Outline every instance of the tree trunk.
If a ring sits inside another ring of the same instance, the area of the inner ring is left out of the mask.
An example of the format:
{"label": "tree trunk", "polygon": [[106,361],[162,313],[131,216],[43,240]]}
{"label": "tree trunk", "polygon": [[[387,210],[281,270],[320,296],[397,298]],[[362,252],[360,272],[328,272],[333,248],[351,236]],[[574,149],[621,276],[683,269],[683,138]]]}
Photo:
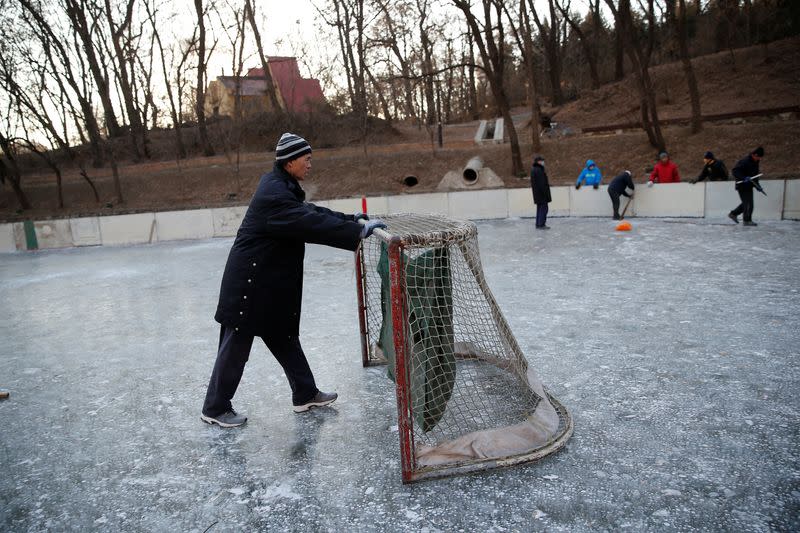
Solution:
{"label": "tree trunk", "polygon": [[[538,90],[536,86],[535,60],[532,28],[529,16],[525,6],[525,0],[520,0],[519,9],[519,20],[521,39],[519,43],[524,57],[528,73],[529,93],[531,101],[531,138],[532,150],[535,154],[541,152],[542,148],[540,132],[541,124],[541,116],[538,98]],[[515,34],[519,38],[519,34]]]}
{"label": "tree trunk", "polygon": [[26,210],[31,209],[31,205],[21,186],[21,174],[9,139],[0,133],[0,149],[5,154],[8,164],[6,164],[0,157],[0,177],[10,182],[15,195],[20,205],[21,209]]}
{"label": "tree trunk", "polygon": [[[91,27],[88,23],[82,7],[74,0],[66,0],[67,14],[74,30],[80,38],[83,50],[103,108],[106,127],[111,137],[118,137],[123,134],[116,117],[111,98],[111,93],[109,79],[104,67],[102,67],[95,50],[95,44],[91,32]],[[24,3],[28,0],[19,0]]]}
{"label": "tree trunk", "polygon": [[194,0],[194,4],[197,17],[198,31],[198,56],[197,75],[196,98],[196,114],[200,139],[203,150],[203,154],[208,157],[213,156],[215,152],[208,135],[204,108],[205,104],[206,56],[206,40],[205,17],[203,6],[203,0]]}
{"label": "tree trunk", "polygon": [[108,151],[110,164],[112,171],[112,175],[116,202],[120,204],[125,203],[122,191],[118,166],[115,152],[111,142],[107,142],[106,147]]}
{"label": "tree trunk", "polygon": [[615,30],[614,42],[615,62],[615,72],[614,77],[615,81],[620,81],[625,77],[624,68],[624,43],[621,29],[618,24]]}
{"label": "tree trunk", "polygon": [[272,107],[273,112],[279,112],[284,108],[281,104],[269,66],[267,57],[264,53],[259,29],[255,19],[255,10],[251,0],[245,0],[245,13],[252,30],[265,79],[265,92],[269,102]]}
{"label": "tree trunk", "polygon": [[600,84],[600,78],[598,73],[597,62],[593,48],[587,37],[578,24],[562,6],[558,0],[554,3],[566,21],[578,37],[589,67],[593,90],[599,88]]}
{"label": "tree trunk", "polygon": [[127,54],[131,50],[123,50],[121,39],[131,21],[133,10],[134,0],[128,0],[126,7],[126,14],[122,23],[118,27],[113,19],[110,0],[105,0],[105,14],[110,33],[113,46],[119,83],[119,87],[123,97],[123,102],[128,116],[129,126],[129,133],[133,158],[137,162],[141,160],[142,151],[139,146],[139,138],[144,137],[141,117],[134,101],[134,93],[129,75]]}
{"label": "tree trunk", "polygon": [[166,65],[165,52],[154,13],[149,10],[149,3],[145,2],[146,6],[154,34],[155,41],[158,46],[161,66],[165,81],[165,86],[170,106],[170,116],[172,120],[176,144],[176,154],[178,159],[182,159],[186,158],[186,150],[183,141],[179,115],[176,106],[172,84],[169,75],[169,70]]}
{"label": "tree trunk", "polygon": [[[502,19],[502,5],[494,0],[483,0],[483,10],[484,18],[479,25],[468,0],[453,0],[455,6],[460,9],[465,16],[481,56],[485,73],[491,87],[496,104],[502,115],[509,134],[511,149],[512,175],[517,176],[524,172],[522,164],[518,137],[512,119],[508,100],[504,87],[505,49],[505,37]],[[492,8],[496,14],[496,20],[492,20]],[[481,32],[481,25],[485,30]]]}
{"label": "tree trunk", "polygon": [[562,104],[564,99],[561,87],[561,72],[562,68],[560,54],[560,32],[555,10],[554,0],[548,0],[550,15],[549,25],[546,26],[541,20],[535,6],[534,0],[528,0],[528,6],[541,36],[544,45],[548,68],[548,76],[551,88],[551,93],[553,104],[558,105]]}
{"label": "tree trunk", "polygon": [[83,166],[81,164],[80,169],[80,174],[82,178],[86,181],[91,188],[96,202],[100,201],[99,195],[96,187],[93,181],[89,178],[88,174]]}
{"label": "tree trunk", "polygon": [[381,107],[382,112],[386,121],[390,124],[392,123],[392,115],[387,101],[377,81],[374,77],[370,69],[366,69],[366,73]]}
{"label": "tree trunk", "polygon": [[[54,33],[51,27],[38,11],[36,11],[28,0],[20,0],[21,4],[28,12],[37,24],[29,23],[42,45],[43,50],[53,72],[58,72],[58,64],[63,65],[64,71],[64,76],[55,76],[55,80],[62,94],[67,94],[61,79],[66,81],[75,94],[78,101],[86,131],[89,137],[94,166],[99,167],[103,165],[104,159],[100,129],[89,98],[83,93],[71,66],[70,60],[64,46]],[[54,49],[59,57],[58,63],[53,55]]]}
{"label": "tree trunk", "polygon": [[426,125],[433,125],[436,121],[436,106],[434,90],[432,51],[432,46],[425,23],[427,14],[427,4],[418,4],[419,16],[418,24],[422,49],[422,65],[423,84],[425,92],[426,112]]}
{"label": "tree trunk", "polygon": [[702,123],[700,97],[695,74],[689,54],[688,43],[687,16],[686,11],[687,8],[685,0],[679,0],[679,8],[680,12],[677,17],[676,31],[681,61],[688,85],[691,105],[691,129],[692,133],[699,133],[702,129]]}
{"label": "tree trunk", "polygon": [[470,117],[474,119],[477,118],[477,92],[475,74],[475,63],[474,44],[471,30],[468,26],[467,37],[469,40],[469,56],[468,79],[468,104],[467,108]]}
{"label": "tree trunk", "polygon": [[665,150],[665,143],[661,129],[657,109],[654,87],[649,72],[649,58],[643,50],[640,43],[637,39],[637,32],[630,9],[630,0],[620,0],[618,9],[612,0],[605,0],[616,20],[617,31],[625,35],[626,49],[635,74],[640,95],[642,118],[642,125],[646,132],[651,145],[660,150]]}

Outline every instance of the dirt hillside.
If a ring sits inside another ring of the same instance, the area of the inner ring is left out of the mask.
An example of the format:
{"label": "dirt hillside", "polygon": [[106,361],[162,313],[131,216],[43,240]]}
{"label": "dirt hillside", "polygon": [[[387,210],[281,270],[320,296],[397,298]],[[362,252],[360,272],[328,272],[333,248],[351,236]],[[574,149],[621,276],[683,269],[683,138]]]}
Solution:
{"label": "dirt hillside", "polygon": [[[177,161],[158,161],[120,166],[125,204],[113,201],[113,188],[109,169],[93,170],[102,201],[96,204],[90,190],[74,168],[66,170],[64,178],[65,209],[57,209],[55,181],[50,173],[25,175],[23,186],[35,208],[21,213],[9,185],[0,186],[0,220],[15,220],[246,204],[261,174],[272,167],[274,139],[264,139],[264,151],[242,153],[238,165],[233,155]],[[313,172],[304,185],[313,199],[434,191],[447,170],[460,170],[468,159],[479,154],[509,187],[527,186],[527,181],[511,175],[509,144],[477,147],[472,141],[477,122],[445,126],[443,149],[433,147],[431,130],[407,125],[396,125],[393,135],[383,135],[363,145],[315,150]],[[704,114],[720,113],[800,104],[800,38],[735,51],[736,72],[729,52],[695,59]],[[730,166],[755,146],[764,145],[767,155],[761,166],[767,177],[800,177],[800,117],[793,114],[781,117],[763,117],[704,124],[703,131],[693,136],[685,125],[664,128],[667,145],[684,178],[694,177],[701,169],[703,152],[712,150]],[[621,134],[577,135],[544,139],[543,150],[552,184],[573,184],[587,158],[596,159],[607,180],[625,168],[633,171],[637,181],[645,181],[644,169],[652,164],[656,155],[642,131],[627,131]],[[636,120],[637,102],[631,79],[605,86],[556,111],[555,119],[576,129]],[[688,116],[688,97],[679,63],[653,68],[654,76],[662,90],[659,112],[663,118]],[[516,110],[515,119],[523,144],[522,150],[526,165],[531,162],[530,130],[524,128],[530,117],[523,108]],[[411,174],[419,179],[418,186],[406,189],[401,180]]]}
{"label": "dirt hillside", "polygon": [[[722,52],[696,58],[692,61],[701,97],[701,110],[704,115],[789,106],[800,104],[800,36],[758,46]],[[629,75],[624,81],[606,85],[555,111],[554,119],[575,128],[579,128],[629,122],[639,120],[638,95],[633,77]],[[651,68],[651,75],[657,90],[657,103],[660,118],[681,118],[690,116],[690,102],[682,65],[676,62]]]}

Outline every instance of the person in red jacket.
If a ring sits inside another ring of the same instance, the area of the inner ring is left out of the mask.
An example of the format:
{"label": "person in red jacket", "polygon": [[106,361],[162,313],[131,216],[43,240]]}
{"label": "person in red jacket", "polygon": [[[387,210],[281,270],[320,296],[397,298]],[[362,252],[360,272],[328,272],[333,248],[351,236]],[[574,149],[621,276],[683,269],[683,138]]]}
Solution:
{"label": "person in red jacket", "polygon": [[659,160],[654,167],[649,179],[648,186],[652,186],[653,183],[666,183],[681,182],[677,165],[670,160],[668,153],[665,151],[659,154]]}

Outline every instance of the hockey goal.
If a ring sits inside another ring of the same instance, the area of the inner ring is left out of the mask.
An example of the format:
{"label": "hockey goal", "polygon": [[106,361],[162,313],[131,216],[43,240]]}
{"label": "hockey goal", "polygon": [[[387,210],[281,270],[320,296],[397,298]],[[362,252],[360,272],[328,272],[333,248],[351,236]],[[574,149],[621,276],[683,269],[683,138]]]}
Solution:
{"label": "hockey goal", "polygon": [[572,420],[568,410],[547,391],[522,352],[487,285],[481,265],[475,224],[436,215],[392,215],[381,218],[389,227],[375,232],[375,238],[365,240],[355,255],[363,366],[386,365],[388,377],[396,382],[402,477],[404,483],[429,478],[506,466],[537,460],[561,448],[572,434]]}

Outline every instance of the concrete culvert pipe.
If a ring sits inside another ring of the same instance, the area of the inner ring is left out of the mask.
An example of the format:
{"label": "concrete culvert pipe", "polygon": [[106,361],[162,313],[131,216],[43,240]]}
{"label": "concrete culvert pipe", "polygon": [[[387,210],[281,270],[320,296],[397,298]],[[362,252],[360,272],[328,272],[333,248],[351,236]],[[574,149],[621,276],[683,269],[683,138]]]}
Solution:
{"label": "concrete culvert pipe", "polygon": [[462,174],[464,181],[467,185],[471,185],[477,182],[478,178],[478,173],[483,167],[483,161],[481,157],[477,156],[470,159],[465,166]]}
{"label": "concrete culvert pipe", "polygon": [[416,186],[419,182],[417,177],[413,175],[409,175],[405,177],[404,176],[403,180],[403,184],[407,187],[412,187]]}

